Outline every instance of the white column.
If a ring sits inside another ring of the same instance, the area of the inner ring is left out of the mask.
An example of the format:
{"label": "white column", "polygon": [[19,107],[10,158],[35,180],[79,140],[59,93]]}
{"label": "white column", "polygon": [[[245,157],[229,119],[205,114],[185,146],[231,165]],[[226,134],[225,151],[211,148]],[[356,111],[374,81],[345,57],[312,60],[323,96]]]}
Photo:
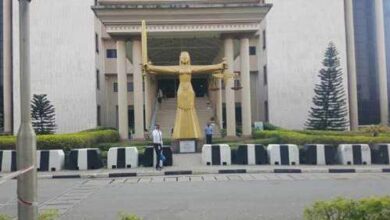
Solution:
{"label": "white column", "polygon": [[351,130],[358,130],[358,109],[357,86],[357,80],[356,65],[355,42],[354,30],[353,5],[353,0],[344,0],[345,19],[346,33],[347,50],[348,80],[349,107],[350,124]]}
{"label": "white column", "polygon": [[152,95],[151,91],[151,81],[150,76],[146,75],[144,77],[145,94],[144,98],[145,108],[145,119],[146,129],[149,129],[150,125],[151,115],[152,112],[151,101],[153,93]]}
{"label": "white column", "polygon": [[222,84],[220,79],[217,79],[217,85],[216,85],[219,90],[217,90],[216,95],[216,100],[215,98],[216,104],[216,115],[218,122],[219,128],[223,128],[223,116],[222,101],[223,97],[222,96]]}
{"label": "white column", "polygon": [[242,38],[240,41],[240,56],[241,60],[240,64],[241,70],[241,86],[243,87],[241,93],[241,102],[242,124],[242,135],[245,136],[250,136],[252,132],[251,126],[252,122],[251,117],[252,116],[251,111],[251,101],[250,78],[250,71],[249,48],[249,39],[247,38]]}
{"label": "white column", "polygon": [[[226,126],[227,136],[233,137],[236,136],[236,128],[235,107],[235,97],[234,90],[230,89],[232,88],[234,84],[234,80],[232,79],[227,80],[227,81],[225,85],[226,105]],[[229,74],[234,72],[234,54],[233,39],[231,38],[226,38],[224,42],[225,53],[225,57],[227,61],[228,69]]]}
{"label": "white column", "polygon": [[117,72],[118,94],[118,118],[119,132],[121,140],[128,140],[128,98],[127,84],[126,57],[126,42],[122,40],[118,40],[116,43],[117,49]]}
{"label": "white column", "polygon": [[383,0],[374,0],[375,8],[376,30],[377,52],[377,66],[378,72],[380,104],[380,112],[381,124],[388,124],[388,119],[389,121],[388,114],[389,116],[388,107],[388,101],[387,80],[387,76],[386,53],[385,38],[384,21]]}
{"label": "white column", "polygon": [[10,0],[4,0],[3,3],[3,53],[3,93],[4,91],[3,99],[4,107],[3,105],[4,127],[4,132],[10,134],[12,133],[12,121],[13,117],[12,112],[12,44],[12,1]]}
{"label": "white column", "polygon": [[137,139],[143,139],[144,137],[144,115],[143,111],[144,107],[143,96],[142,72],[141,63],[142,52],[141,51],[141,41],[137,39],[138,40],[133,40],[132,45],[133,45],[132,49],[133,59],[132,58],[133,64],[133,70],[134,100],[134,123],[135,131],[134,138]]}

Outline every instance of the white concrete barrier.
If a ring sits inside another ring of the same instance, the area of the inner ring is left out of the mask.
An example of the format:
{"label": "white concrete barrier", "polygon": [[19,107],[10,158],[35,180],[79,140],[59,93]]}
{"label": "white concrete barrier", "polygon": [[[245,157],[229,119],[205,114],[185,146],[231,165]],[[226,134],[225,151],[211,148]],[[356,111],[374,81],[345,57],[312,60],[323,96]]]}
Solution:
{"label": "white concrete barrier", "polygon": [[241,164],[246,165],[255,165],[268,164],[268,157],[266,148],[262,145],[252,144],[246,144],[242,145],[239,145],[236,155],[236,161],[233,161],[233,163]]}
{"label": "white concrete barrier", "polygon": [[109,149],[107,157],[107,167],[108,169],[129,168],[134,168],[138,167],[138,149],[135,147],[115,147]]}
{"label": "white concrete barrier", "polygon": [[372,161],[370,161],[374,164],[390,164],[390,144],[377,144],[372,147],[371,155],[372,153]]}
{"label": "white concrete barrier", "polygon": [[101,160],[100,150],[96,148],[87,148],[83,149],[72,149],[69,155],[67,169],[74,170],[83,170],[98,169],[103,167],[103,164]]}
{"label": "white concrete barrier", "polygon": [[38,150],[36,155],[37,159],[37,167],[38,171],[58,171],[63,170],[65,162],[65,154],[63,150]]}
{"label": "white concrete barrier", "polygon": [[202,160],[203,164],[208,165],[231,165],[231,150],[229,146],[230,145],[224,144],[214,145],[210,145],[206,144],[208,145],[203,145],[202,150]]}
{"label": "white concrete barrier", "polygon": [[0,150],[0,172],[13,172],[17,170],[16,163],[16,151],[14,150]]}
{"label": "white concrete barrier", "polygon": [[317,144],[305,144],[302,150],[301,159],[302,163],[306,164],[315,165],[327,165],[336,164],[337,147],[331,145]]}
{"label": "white concrete barrier", "polygon": [[341,164],[346,165],[367,165],[371,164],[371,151],[369,145],[365,144],[342,144],[338,146],[338,155],[337,153],[338,160]]}
{"label": "white concrete barrier", "polygon": [[276,144],[272,144],[267,147],[268,156],[271,165],[299,165],[299,150],[297,146],[298,145],[286,144],[280,144],[282,145]]}

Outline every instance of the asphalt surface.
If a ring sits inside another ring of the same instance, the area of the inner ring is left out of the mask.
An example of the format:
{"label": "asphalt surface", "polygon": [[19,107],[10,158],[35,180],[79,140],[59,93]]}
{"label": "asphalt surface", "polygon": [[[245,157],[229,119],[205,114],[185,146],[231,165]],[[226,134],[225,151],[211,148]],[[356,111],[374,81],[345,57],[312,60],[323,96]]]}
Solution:
{"label": "asphalt surface", "polygon": [[[248,174],[181,176],[160,176],[105,179],[49,179],[39,180],[39,196],[40,210],[49,209],[58,209],[62,215],[60,219],[84,219],[103,220],[118,219],[118,213],[123,212],[136,214],[147,220],[162,219],[173,220],[180,219],[193,220],[229,219],[233,220],[242,219],[301,219],[304,208],[317,200],[334,198],[340,196],[355,198],[377,195],[381,196],[390,195],[390,173],[359,173],[339,174],[303,173],[301,174]],[[4,213],[14,216],[16,212],[16,181],[12,180],[0,186],[0,213]]]}

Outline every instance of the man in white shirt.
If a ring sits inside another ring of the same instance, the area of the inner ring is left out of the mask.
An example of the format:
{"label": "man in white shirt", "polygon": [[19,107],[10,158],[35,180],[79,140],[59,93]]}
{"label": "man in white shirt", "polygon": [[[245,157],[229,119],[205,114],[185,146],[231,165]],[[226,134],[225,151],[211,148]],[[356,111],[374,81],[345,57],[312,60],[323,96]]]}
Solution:
{"label": "man in white shirt", "polygon": [[162,130],[161,132],[160,127],[157,123],[155,127],[155,128],[152,133],[153,142],[153,146],[156,153],[156,168],[157,170],[161,170],[162,169],[162,165],[161,156],[163,144],[162,135]]}

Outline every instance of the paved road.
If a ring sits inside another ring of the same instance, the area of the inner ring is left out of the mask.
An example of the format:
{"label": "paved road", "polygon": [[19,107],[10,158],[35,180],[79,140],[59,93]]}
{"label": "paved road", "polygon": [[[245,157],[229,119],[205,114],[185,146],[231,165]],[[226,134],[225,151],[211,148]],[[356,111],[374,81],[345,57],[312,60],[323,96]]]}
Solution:
{"label": "paved road", "polygon": [[[376,195],[390,195],[390,174],[383,173],[359,174],[249,174],[215,175],[167,177],[142,177],[107,179],[90,179],[39,180],[39,195],[40,209],[49,209],[56,208],[63,214],[61,219],[82,219],[105,220],[116,219],[119,212],[123,211],[140,215],[146,220],[163,219],[171,220],[188,219],[200,220],[205,219],[301,219],[303,208],[318,199],[330,199],[338,196],[357,197]],[[14,215],[16,211],[15,196],[15,180],[0,186],[0,212]]]}

